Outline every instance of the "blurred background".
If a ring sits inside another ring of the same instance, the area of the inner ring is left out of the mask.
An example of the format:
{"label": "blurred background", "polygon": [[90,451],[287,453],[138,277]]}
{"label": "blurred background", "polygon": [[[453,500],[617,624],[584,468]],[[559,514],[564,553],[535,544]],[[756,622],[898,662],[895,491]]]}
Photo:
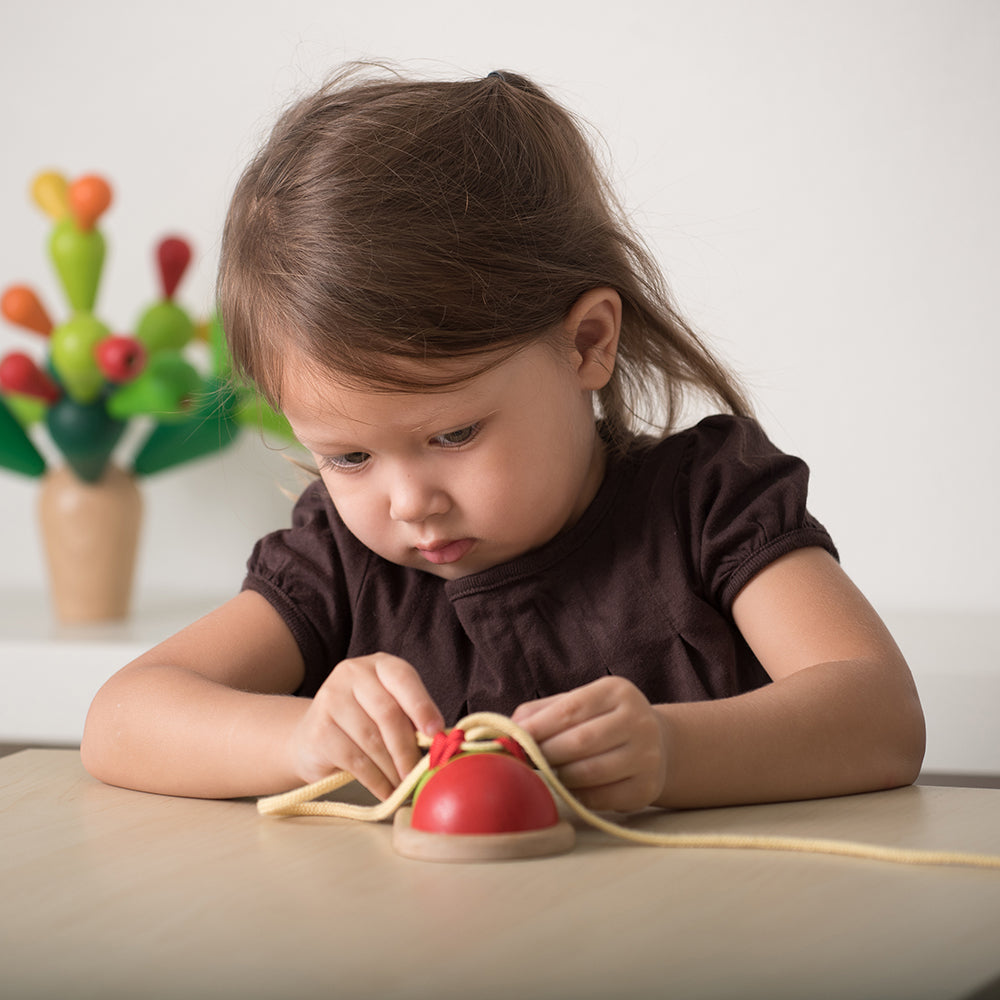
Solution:
{"label": "blurred background", "polygon": [[[731,0],[469,4],[458,0],[350,3],[333,0],[177,0],[169,4],[127,0],[36,0],[6,5],[0,19],[0,89],[5,134],[0,172],[0,285],[21,282],[36,286],[57,318],[66,310],[44,249],[50,224],[28,197],[29,182],[42,169],[105,173],[115,186],[115,202],[101,222],[109,247],[97,312],[116,332],[128,331],[157,290],[151,248],[162,235],[177,232],[192,240],[196,254],[177,298],[198,316],[210,313],[221,225],[231,187],[281,109],[347,59],[390,59],[420,74],[461,79],[506,66],[531,75],[594,126],[636,223],[658,253],[680,306],[749,383],[766,429],[779,446],[806,459],[813,470],[811,508],[834,534],[846,569],[881,611],[968,612],[1000,618],[1000,534],[992,520],[1000,491],[996,374],[1000,361],[994,300],[1000,271],[1000,125],[1000,6],[990,0],[839,0]],[[222,599],[237,589],[254,539],[286,523],[298,479],[281,451],[246,432],[233,450],[147,479],[137,589],[139,607],[154,594],[193,591]],[[36,524],[37,481],[0,470],[0,588],[44,592],[45,574]],[[27,335],[4,324],[0,351],[32,348]]]}

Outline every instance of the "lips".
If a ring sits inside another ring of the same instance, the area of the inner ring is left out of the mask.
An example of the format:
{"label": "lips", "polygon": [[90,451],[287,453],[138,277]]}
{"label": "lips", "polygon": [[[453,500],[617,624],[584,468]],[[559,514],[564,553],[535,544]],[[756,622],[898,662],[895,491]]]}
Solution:
{"label": "lips", "polygon": [[417,551],[429,562],[436,565],[447,564],[457,562],[467,554],[474,544],[474,539],[467,538],[454,541],[443,540],[416,546]]}

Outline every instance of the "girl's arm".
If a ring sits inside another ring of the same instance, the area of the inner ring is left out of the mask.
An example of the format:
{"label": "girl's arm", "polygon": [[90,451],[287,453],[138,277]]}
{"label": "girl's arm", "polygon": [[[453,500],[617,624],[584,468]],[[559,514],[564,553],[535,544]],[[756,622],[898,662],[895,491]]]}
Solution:
{"label": "girl's arm", "polygon": [[96,694],[88,714],[81,747],[82,762],[94,776],[110,784],[168,794],[221,798],[283,790],[296,784],[286,749],[288,735],[308,708],[308,702],[289,696],[302,680],[303,666],[296,642],[280,617],[263,598],[252,592],[243,593],[136,659],[111,677]]}
{"label": "girl's arm", "polygon": [[335,668],[314,699],[292,697],[305,673],[297,643],[279,615],[263,597],[248,590],[137,659],[109,679],[96,695],[87,718],[81,750],[84,766],[96,777],[110,784],[166,794],[218,798],[267,794],[284,790],[346,768],[375,793],[384,796],[419,758],[414,727],[430,732],[441,726],[441,718],[413,668],[402,660],[381,654],[344,661]]}
{"label": "girl's arm", "polygon": [[792,552],[764,569],[741,591],[733,605],[733,619],[774,682],[757,691],[718,701],[650,706],[627,681],[611,677],[571,692],[524,706],[513,716],[535,737],[563,780],[594,808],[636,809],[649,804],[676,807],[698,807],[828,796],[888,788],[911,783],[919,772],[924,746],[924,718],[907,664],[877,614],[830,555],[817,547]]}
{"label": "girl's arm", "polygon": [[715,711],[705,711],[708,705],[663,706],[669,757],[677,761],[660,801],[666,805],[733,803],[827,796],[891,788],[912,783],[919,773],[924,751],[924,720],[915,685],[903,656],[875,611],[832,557],[821,549],[803,549],[783,557],[757,575],[737,596],[732,609],[736,624],[774,682],[756,692],[714,703]]}

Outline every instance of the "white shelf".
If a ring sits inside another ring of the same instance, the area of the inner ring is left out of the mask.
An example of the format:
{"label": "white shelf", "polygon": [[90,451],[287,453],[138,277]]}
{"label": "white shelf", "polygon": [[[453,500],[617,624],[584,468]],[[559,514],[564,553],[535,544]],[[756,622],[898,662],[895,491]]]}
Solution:
{"label": "white shelf", "polygon": [[955,773],[996,776],[1000,773],[1000,615],[994,612],[905,611],[882,614],[906,657],[919,690],[927,727],[927,749],[924,762],[924,772]]}
{"label": "white shelf", "polygon": [[147,649],[225,601],[228,595],[136,595],[131,617],[124,622],[81,626],[62,626],[56,622],[45,594],[0,591],[0,742],[56,744],[76,744],[80,740],[87,709],[96,691],[111,674]]}
{"label": "white shelf", "polygon": [[[227,599],[227,594],[137,596],[132,618],[124,623],[73,628],[56,625],[44,594],[0,592],[0,742],[78,744],[89,704],[100,685],[119,667]],[[908,659],[921,694],[929,735],[924,771],[1000,775],[1000,622],[997,615],[903,612],[884,616]]]}

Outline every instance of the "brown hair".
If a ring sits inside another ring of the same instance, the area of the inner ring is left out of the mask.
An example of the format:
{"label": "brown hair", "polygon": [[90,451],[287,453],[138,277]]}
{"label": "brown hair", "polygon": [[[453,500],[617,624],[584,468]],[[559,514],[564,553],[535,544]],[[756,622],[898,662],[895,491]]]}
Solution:
{"label": "brown hair", "polygon": [[466,357],[483,362],[480,371],[557,327],[579,295],[597,286],[615,287],[624,302],[621,335],[613,378],[599,394],[600,410],[613,436],[641,429],[639,422],[672,430],[690,389],[700,392],[721,408],[745,415],[751,407],[738,384],[672,306],[660,271],[636,235],[631,232],[578,121],[531,81],[510,71],[462,82],[413,81],[391,75],[372,77],[353,68],[286,111],[237,184],[223,234],[218,292],[221,315],[237,371],[254,382],[269,400],[279,407],[283,357],[291,347],[322,369],[367,386],[389,390],[445,389],[449,377],[412,384],[412,366],[395,367],[392,360],[429,361]]}

